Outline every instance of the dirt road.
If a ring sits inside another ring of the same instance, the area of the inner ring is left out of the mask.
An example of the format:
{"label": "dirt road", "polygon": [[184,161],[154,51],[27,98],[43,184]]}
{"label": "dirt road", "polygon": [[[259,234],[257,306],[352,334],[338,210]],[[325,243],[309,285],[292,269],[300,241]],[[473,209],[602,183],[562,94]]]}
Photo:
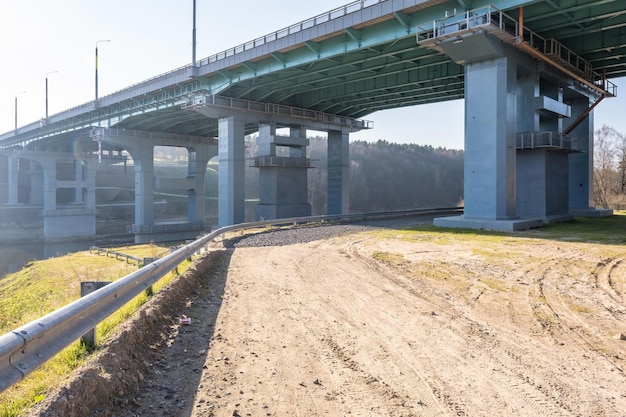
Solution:
{"label": "dirt road", "polygon": [[189,305],[190,326],[174,326],[163,356],[150,365],[158,372],[144,376],[142,392],[114,415],[249,416],[626,416],[626,341],[619,337],[626,332],[626,249],[621,245],[544,240],[540,232],[512,237],[373,228],[369,230],[299,244],[261,247],[243,244],[231,251],[227,266],[206,293]]}
{"label": "dirt road", "polygon": [[224,296],[204,372],[205,389],[196,392],[192,415],[286,415],[433,416],[622,416],[626,411],[626,342],[618,338],[626,329],[626,272],[624,247],[514,238],[464,239],[460,236],[377,231],[290,246],[237,248],[232,256]]}

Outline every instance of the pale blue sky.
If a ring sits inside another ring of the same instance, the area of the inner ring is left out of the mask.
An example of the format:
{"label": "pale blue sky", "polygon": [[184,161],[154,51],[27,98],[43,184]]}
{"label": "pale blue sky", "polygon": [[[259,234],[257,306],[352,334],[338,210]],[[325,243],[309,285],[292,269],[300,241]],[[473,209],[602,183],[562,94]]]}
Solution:
{"label": "pale blue sky", "polygon": [[[109,39],[111,43],[99,43],[99,95],[104,96],[133,84],[191,62],[192,0],[0,0],[0,120],[0,133],[13,130],[15,117],[14,100],[17,92],[26,91],[18,95],[18,126],[37,121],[45,115],[45,86],[46,72],[59,71],[49,75],[49,113],[53,114],[93,100],[95,92],[95,41]],[[344,0],[318,0],[312,3],[289,0],[246,0],[235,2],[197,0],[197,55],[200,59],[349,3]],[[455,148],[463,148],[463,101],[454,102],[385,111],[365,117],[376,124],[373,130],[352,135],[352,139],[375,140],[381,138],[392,142],[425,144]],[[606,100],[598,106],[595,117],[596,127],[606,124],[626,133],[625,99],[620,97]],[[620,80],[618,93],[626,94],[626,80]]]}

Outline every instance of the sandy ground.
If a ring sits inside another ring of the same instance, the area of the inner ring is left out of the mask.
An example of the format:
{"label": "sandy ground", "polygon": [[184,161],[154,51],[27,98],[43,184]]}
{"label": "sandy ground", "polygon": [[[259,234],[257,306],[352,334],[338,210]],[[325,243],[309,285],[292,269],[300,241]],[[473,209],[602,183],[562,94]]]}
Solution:
{"label": "sandy ground", "polygon": [[529,239],[463,240],[438,242],[437,235],[386,237],[368,233],[285,247],[235,249],[230,260],[223,299],[200,379],[202,385],[187,408],[193,416],[348,416],[626,416],[626,343],[619,335],[626,332],[626,264],[624,247]]}
{"label": "sandy ground", "polygon": [[144,377],[142,393],[112,415],[247,416],[626,416],[626,327],[626,250],[622,245],[577,243],[522,236],[473,238],[465,234],[439,234],[377,229],[367,232],[279,247],[243,247],[230,250],[225,266],[196,300],[185,307],[192,324],[173,327],[162,353],[151,359],[154,372]]}

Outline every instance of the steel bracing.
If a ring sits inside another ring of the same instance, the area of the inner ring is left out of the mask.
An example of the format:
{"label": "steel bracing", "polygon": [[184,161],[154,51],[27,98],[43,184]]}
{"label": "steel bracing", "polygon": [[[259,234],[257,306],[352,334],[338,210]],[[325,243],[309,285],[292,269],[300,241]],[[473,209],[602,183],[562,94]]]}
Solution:
{"label": "steel bracing", "polygon": [[546,39],[552,39],[590,64],[596,72],[612,78],[626,75],[626,4],[618,0],[447,0],[360,0],[198,61],[195,65],[178,68],[99,99],[49,117],[45,127],[36,122],[0,136],[0,146],[9,146],[19,139],[38,138],[92,125],[215,137],[217,127],[215,121],[180,107],[187,96],[202,89],[210,94],[254,101],[286,105],[357,118],[364,117],[378,110],[464,98],[464,69],[441,52],[418,46],[415,36],[420,26],[468,10],[491,5],[517,20],[522,9],[525,27]]}

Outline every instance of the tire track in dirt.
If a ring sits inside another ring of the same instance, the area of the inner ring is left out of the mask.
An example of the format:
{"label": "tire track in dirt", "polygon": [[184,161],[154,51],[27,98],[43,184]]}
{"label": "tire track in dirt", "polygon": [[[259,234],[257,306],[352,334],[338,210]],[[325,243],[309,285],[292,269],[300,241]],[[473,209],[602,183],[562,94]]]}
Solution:
{"label": "tire track in dirt", "polygon": [[[524,398],[527,403],[520,406],[527,412],[529,408],[535,410],[536,415],[545,415],[562,416],[575,415],[580,412],[581,407],[570,407],[579,401],[580,390],[569,382],[567,377],[560,374],[554,377],[537,366],[528,366],[528,358],[534,355],[528,351],[522,350],[515,344],[510,344],[505,349],[510,357],[517,358],[518,366],[512,366],[509,360],[506,365],[498,359],[503,356],[501,349],[496,347],[486,360],[497,363],[511,375],[505,378],[491,377],[499,381],[499,385],[507,387],[514,397]],[[515,268],[507,274],[514,277],[518,287],[526,287],[520,292],[510,281],[505,290],[509,306],[507,316],[513,329],[523,322],[525,327],[533,328],[533,322],[542,327],[530,333],[539,336],[549,335],[551,341],[549,345],[541,347],[549,357],[558,364],[559,356],[549,353],[550,349],[563,344],[560,340],[562,332],[561,328],[567,325],[559,317],[559,311],[550,301],[552,291],[550,279],[547,285],[545,278],[549,277],[550,263],[534,262],[531,267],[522,263],[519,272]],[[438,303],[437,307],[452,314],[453,319],[457,321],[461,318],[477,323],[470,315],[463,315],[462,306]],[[575,263],[580,254],[567,252],[557,255],[557,265],[564,268]],[[485,296],[489,295],[491,288],[483,285],[479,293],[482,297],[462,297],[470,301],[465,307],[472,309],[482,302]],[[602,415],[602,409],[588,403],[587,408],[594,411],[588,414],[584,411],[580,415]],[[465,287],[468,294],[474,288],[480,286],[480,282],[473,281]],[[542,384],[533,381],[533,375],[541,375]],[[399,271],[392,268],[391,276],[402,272],[405,267]],[[367,256],[362,256],[364,260],[371,262]],[[450,404],[460,414],[455,404]],[[521,308],[525,312],[521,314],[517,313]],[[450,297],[442,299],[448,302]],[[513,334],[506,337],[517,337]],[[432,302],[432,298],[426,297]]]}
{"label": "tire track in dirt", "polygon": [[[431,296],[422,298],[434,306],[443,314],[449,313],[450,317],[457,325],[442,324],[448,331],[449,335],[464,334],[471,336],[464,340],[471,346],[470,351],[480,352],[486,356],[483,361],[497,363],[501,367],[506,369],[506,365],[497,359],[501,352],[494,351],[495,346],[491,346],[486,352],[481,352],[492,343],[489,329],[470,318],[461,310],[446,300],[446,304],[434,304]],[[499,386],[507,386],[513,397],[524,398],[524,402],[519,404],[520,408],[529,408],[534,411],[536,415],[565,416],[562,409],[559,405],[553,405],[544,393],[538,392],[536,388],[528,384],[528,378],[513,377],[513,381],[501,378],[494,384],[494,373],[488,371],[483,374],[481,383],[494,387]],[[446,386],[445,391],[434,387],[433,392],[459,416],[466,415],[466,411],[472,408],[465,401],[460,400],[463,396],[461,391],[456,397],[442,392],[451,392],[455,390],[449,382],[439,378],[437,386]],[[386,277],[402,287],[406,291],[420,297],[424,297],[411,285],[416,282],[403,280],[393,273],[387,273]],[[476,366],[474,362],[466,360],[466,355],[448,351],[446,353],[459,368]],[[358,253],[358,249],[352,248],[353,253],[364,263],[371,264],[371,259]],[[507,369],[511,373],[515,376],[515,370]],[[483,286],[483,292],[488,290],[488,286]],[[385,267],[379,265],[379,270]],[[471,287],[467,286],[468,292]]]}

